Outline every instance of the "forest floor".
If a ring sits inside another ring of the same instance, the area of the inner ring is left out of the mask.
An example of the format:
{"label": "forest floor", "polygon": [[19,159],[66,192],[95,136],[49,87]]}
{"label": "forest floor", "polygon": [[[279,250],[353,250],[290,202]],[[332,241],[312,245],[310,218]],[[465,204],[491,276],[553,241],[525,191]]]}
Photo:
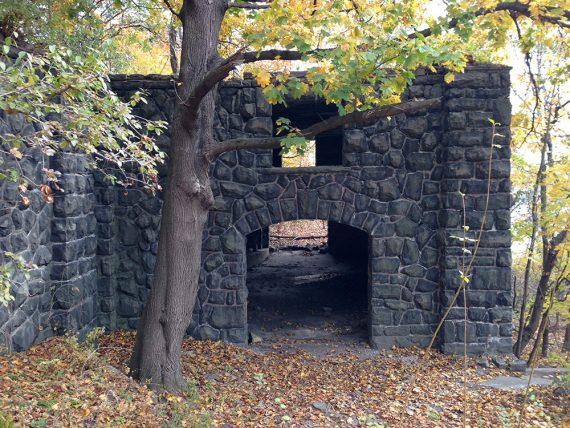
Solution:
{"label": "forest floor", "polygon": [[[51,338],[25,352],[0,356],[0,428],[15,426],[118,427],[234,427],[239,426],[262,427],[462,427],[466,407],[466,427],[517,427],[519,416],[524,406],[524,427],[570,427],[569,379],[549,386],[533,386],[525,401],[525,390],[499,390],[482,386],[483,382],[517,374],[493,367],[481,367],[481,359],[469,358],[466,371],[462,358],[416,349],[373,350],[367,345],[365,325],[365,276],[359,266],[338,263],[331,265],[321,237],[304,239],[280,238],[271,242],[276,251],[264,264],[248,272],[250,310],[248,322],[256,340],[250,345],[240,346],[217,342],[184,340],[183,370],[190,386],[182,396],[154,392],[128,378],[127,364],[134,341],[134,332],[116,331],[78,343],[74,337]],[[322,236],[327,224],[292,224],[271,233],[283,236]],[[300,247],[294,251],[282,250],[292,244]]]}
{"label": "forest floor", "polygon": [[[24,352],[0,357],[0,426],[113,426],[181,426],[262,427],[285,426],[308,427],[458,427],[463,425],[463,395],[467,396],[467,424],[471,427],[515,427],[525,391],[504,391],[480,387],[479,382],[510,373],[494,368],[480,368],[472,358],[465,373],[462,359],[415,349],[381,351],[364,358],[348,351],[330,356],[319,356],[291,348],[291,339],[273,340],[270,351],[261,351],[220,342],[185,340],[183,361],[184,373],[190,384],[186,395],[157,394],[128,378],[126,365],[134,339],[133,333],[119,331],[99,336],[97,350],[86,344],[79,344],[71,337],[52,338]],[[570,426],[570,397],[562,394],[559,386],[533,388],[525,406],[524,426],[541,427]],[[2,418],[9,418],[14,424],[2,424]],[[464,373],[468,382],[465,391],[463,384]]]}

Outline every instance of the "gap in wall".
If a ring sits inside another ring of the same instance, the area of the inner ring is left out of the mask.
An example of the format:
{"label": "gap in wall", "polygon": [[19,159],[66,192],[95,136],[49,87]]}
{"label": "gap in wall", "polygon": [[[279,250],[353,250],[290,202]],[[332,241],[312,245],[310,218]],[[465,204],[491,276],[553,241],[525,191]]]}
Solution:
{"label": "gap in wall", "polygon": [[368,340],[368,277],[367,273],[368,259],[368,237],[366,233],[351,227],[321,220],[299,220],[292,222],[286,222],[271,226],[268,235],[271,250],[268,257],[259,263],[249,266],[247,275],[248,299],[248,324],[250,332],[250,340],[262,347],[285,342],[290,346],[318,353],[325,353],[347,346],[360,345],[364,348]]}
{"label": "gap in wall", "polygon": [[[315,139],[309,142],[304,154],[293,152],[282,154],[280,149],[274,149],[273,154],[273,166],[287,168],[296,167],[329,166],[342,165],[342,127],[320,133]],[[337,108],[313,97],[304,97],[299,100],[291,100],[286,106],[278,105],[273,107],[272,119],[274,123],[281,117],[285,117],[291,121],[291,126],[302,130],[316,123],[338,114]],[[275,136],[283,136],[276,134],[277,126],[274,126]]]}

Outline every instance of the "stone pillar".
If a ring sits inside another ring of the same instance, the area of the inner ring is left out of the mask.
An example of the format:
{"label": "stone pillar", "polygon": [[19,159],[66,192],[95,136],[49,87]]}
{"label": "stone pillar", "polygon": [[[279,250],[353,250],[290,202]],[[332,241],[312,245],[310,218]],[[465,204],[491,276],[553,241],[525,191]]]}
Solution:
{"label": "stone pillar", "polygon": [[97,243],[95,233],[97,224],[93,209],[95,198],[93,191],[93,177],[89,169],[87,160],[84,155],[65,152],[58,154],[54,160],[57,170],[61,172],[60,182],[63,192],[57,192],[53,206],[52,231],[52,262],[50,275],[53,306],[53,312],[51,318],[52,327],[56,333],[73,332],[83,333],[97,325],[97,288],[96,249]]}
{"label": "stone pillar", "polygon": [[[510,353],[512,349],[511,337],[512,323],[510,208],[510,133],[509,68],[501,66],[480,65],[468,67],[464,74],[458,74],[453,82],[445,88],[443,151],[442,155],[444,170],[441,186],[442,207],[439,218],[443,241],[440,256],[442,304],[442,313],[447,309],[461,282],[459,271],[462,265],[463,242],[453,236],[462,238],[465,213],[468,238],[475,239],[482,224],[484,232],[470,273],[467,294],[468,317],[467,332],[468,349],[470,353]],[[440,334],[442,350],[447,353],[462,353],[465,332],[462,292],[444,324]],[[492,163],[488,211],[485,217],[488,165],[491,152],[493,157]],[[492,127],[489,118],[502,125],[495,130],[501,136],[496,136],[492,146]],[[465,263],[469,264],[470,254],[465,254]],[[473,252],[473,241],[467,246]],[[465,204],[464,212],[462,198]]]}
{"label": "stone pillar", "polygon": [[[28,204],[21,203],[21,196],[18,190],[18,184],[9,180],[0,180],[0,266],[10,261],[3,257],[5,252],[12,252],[27,262],[33,263],[36,267],[28,271],[29,277],[26,279],[22,271],[14,270],[11,277],[13,282],[10,291],[14,299],[6,306],[0,305],[0,354],[5,349],[15,351],[21,351],[51,335],[49,319],[51,297],[49,287],[49,264],[51,260],[50,237],[50,221],[52,206],[44,201],[39,190],[30,191],[25,195],[30,199]],[[40,182],[42,175],[42,154],[38,148],[21,148],[25,155],[19,164],[24,175]],[[25,122],[23,116],[0,111],[0,135],[7,133],[15,134],[33,132],[33,125]],[[3,172],[18,167],[11,156],[0,154],[0,160]]]}
{"label": "stone pillar", "polygon": [[95,174],[95,192],[96,200],[94,211],[97,222],[97,267],[98,277],[97,281],[98,313],[99,325],[113,331],[117,326],[117,272],[119,265],[118,258],[115,249],[115,240],[116,230],[114,210],[117,203],[117,191],[123,190],[110,185],[104,179],[103,174]]}

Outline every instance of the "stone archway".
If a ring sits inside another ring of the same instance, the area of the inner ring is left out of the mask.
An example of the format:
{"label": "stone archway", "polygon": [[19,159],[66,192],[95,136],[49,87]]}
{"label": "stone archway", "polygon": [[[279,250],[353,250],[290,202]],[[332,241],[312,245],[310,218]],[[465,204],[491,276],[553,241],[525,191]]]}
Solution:
{"label": "stone archway", "polygon": [[[361,230],[369,236],[369,337],[372,344],[383,347],[398,344],[421,344],[430,336],[424,324],[436,322],[438,268],[428,273],[428,269],[419,264],[421,255],[437,265],[437,249],[429,247],[428,242],[435,234],[421,223],[421,212],[411,200],[382,201],[368,195],[362,179],[355,177],[350,167],[318,167],[311,170],[292,170],[277,168],[249,170],[248,175],[254,184],[246,185],[234,182],[220,183],[220,206],[223,200],[225,211],[211,211],[209,226],[204,235],[204,268],[199,296],[199,306],[193,333],[202,338],[216,338],[243,343],[247,340],[247,303],[245,237],[254,231],[285,221],[304,219],[321,219],[346,225]],[[414,339],[413,327],[417,331],[426,333]],[[416,299],[412,291],[417,288],[420,296]],[[425,312],[430,313],[425,318],[421,315]]]}

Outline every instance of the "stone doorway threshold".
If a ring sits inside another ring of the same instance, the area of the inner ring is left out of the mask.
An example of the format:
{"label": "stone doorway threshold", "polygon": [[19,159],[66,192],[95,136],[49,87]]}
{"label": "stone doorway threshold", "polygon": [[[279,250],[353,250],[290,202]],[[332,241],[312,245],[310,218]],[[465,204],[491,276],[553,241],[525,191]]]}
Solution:
{"label": "stone doorway threshold", "polygon": [[377,351],[371,349],[368,343],[367,318],[367,273],[366,259],[360,266],[347,262],[341,261],[329,254],[316,250],[309,251],[297,250],[280,250],[272,254],[264,263],[250,269],[247,274],[248,300],[248,324],[252,341],[250,348],[259,352],[273,351],[277,346],[283,350],[303,350],[319,357],[329,356],[349,351],[365,358],[375,355]]}

